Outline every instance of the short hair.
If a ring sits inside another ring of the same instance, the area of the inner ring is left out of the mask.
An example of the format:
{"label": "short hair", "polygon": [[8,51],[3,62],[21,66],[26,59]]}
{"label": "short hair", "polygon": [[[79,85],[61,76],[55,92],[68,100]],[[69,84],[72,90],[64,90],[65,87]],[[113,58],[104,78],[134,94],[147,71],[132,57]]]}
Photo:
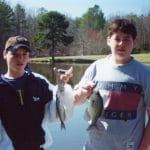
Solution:
{"label": "short hair", "polygon": [[137,35],[137,33],[135,25],[136,24],[132,23],[134,22],[127,19],[117,19],[113,21],[112,21],[109,26],[108,29],[108,36],[110,37],[115,33],[119,31],[124,32],[122,33],[130,34],[132,36],[133,40],[135,40]]}

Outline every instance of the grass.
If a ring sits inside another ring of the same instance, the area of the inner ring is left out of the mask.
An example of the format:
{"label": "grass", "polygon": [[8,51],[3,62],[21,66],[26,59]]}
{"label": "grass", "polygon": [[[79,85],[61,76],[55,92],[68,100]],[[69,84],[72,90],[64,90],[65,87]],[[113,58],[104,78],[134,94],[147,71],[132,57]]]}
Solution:
{"label": "grass", "polygon": [[[63,56],[55,57],[56,61],[58,59],[63,59],[61,60],[66,59],[89,59],[94,60],[102,57],[106,55],[88,55],[86,56]],[[47,61],[51,60],[51,57],[42,57],[38,58],[39,57],[35,58],[31,58],[32,61]]]}
{"label": "grass", "polygon": [[[63,56],[55,57],[55,60],[58,62],[83,62],[81,63],[85,62],[89,62],[89,63],[97,59],[99,59],[105,56],[106,55],[90,55],[86,56]],[[50,63],[51,61],[51,57],[41,57],[39,58],[32,58],[29,60],[33,63]]]}
{"label": "grass", "polygon": [[[71,62],[69,61],[74,62],[81,61],[82,59],[82,61],[86,60],[90,62],[91,61],[93,61],[104,57],[107,55],[89,55],[85,56],[67,56],[55,57],[55,60],[58,62],[63,62],[61,61],[67,62]],[[148,64],[150,64],[150,53],[146,53],[148,54],[134,54],[132,55],[133,57],[141,62]],[[31,62],[36,63],[49,63],[51,61],[51,57],[41,57],[39,58],[31,58]]]}
{"label": "grass", "polygon": [[150,53],[145,53],[147,54],[134,54],[133,57],[142,62],[149,63],[150,63]]}

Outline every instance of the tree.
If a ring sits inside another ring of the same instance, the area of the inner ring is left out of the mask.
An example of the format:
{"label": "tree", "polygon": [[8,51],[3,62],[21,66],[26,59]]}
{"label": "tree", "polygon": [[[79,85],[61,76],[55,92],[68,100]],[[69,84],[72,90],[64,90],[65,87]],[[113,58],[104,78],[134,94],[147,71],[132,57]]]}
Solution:
{"label": "tree", "polygon": [[25,35],[29,40],[32,47],[32,52],[33,56],[35,51],[34,50],[35,45],[34,40],[34,39],[33,35],[37,32],[37,28],[36,17],[32,15],[32,13],[29,14],[29,12],[26,16],[26,24],[27,28],[26,26],[26,31]]}
{"label": "tree", "polygon": [[4,0],[0,0],[0,36],[1,34],[0,39],[0,46],[3,47],[6,39],[12,34],[14,25],[13,19],[14,21],[14,14],[12,9]]}
{"label": "tree", "polygon": [[73,36],[71,36],[67,35],[67,28],[69,27],[69,23],[66,19],[64,15],[61,14],[56,11],[53,11],[46,13],[42,15],[38,21],[38,25],[39,25],[40,32],[36,34],[35,38],[37,42],[41,43],[39,44],[43,43],[42,45],[47,48],[50,48],[50,55],[52,58],[52,63],[54,63],[55,52],[56,48],[60,46],[62,44],[66,46],[66,45],[70,44],[73,40]]}
{"label": "tree", "polygon": [[105,27],[106,21],[104,15],[104,14],[98,5],[94,5],[94,7],[89,8],[85,14],[80,18],[76,18],[75,23],[78,29],[78,33],[77,40],[76,40],[78,44],[83,55],[95,54],[95,52],[93,51],[100,52],[103,47],[101,46],[104,45],[100,42],[102,42],[103,35],[102,35],[104,27]]}
{"label": "tree", "polygon": [[99,30],[104,28],[106,21],[104,15],[104,14],[98,5],[94,5],[96,6],[89,8],[87,12],[82,16],[81,22],[81,26],[86,29],[88,30],[88,29],[92,30],[99,31]]}
{"label": "tree", "polygon": [[15,19],[15,30],[17,35],[25,35],[27,26],[26,23],[26,13],[24,7],[19,4],[17,4],[14,9]]}

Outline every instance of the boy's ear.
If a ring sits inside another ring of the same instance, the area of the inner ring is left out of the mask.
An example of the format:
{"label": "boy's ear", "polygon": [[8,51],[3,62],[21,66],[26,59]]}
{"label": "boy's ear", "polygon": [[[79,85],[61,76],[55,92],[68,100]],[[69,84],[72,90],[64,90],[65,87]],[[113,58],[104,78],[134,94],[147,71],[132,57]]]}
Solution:
{"label": "boy's ear", "polygon": [[3,58],[6,59],[6,54],[7,54],[6,50],[3,50]]}
{"label": "boy's ear", "polygon": [[110,37],[107,37],[107,45],[110,46]]}

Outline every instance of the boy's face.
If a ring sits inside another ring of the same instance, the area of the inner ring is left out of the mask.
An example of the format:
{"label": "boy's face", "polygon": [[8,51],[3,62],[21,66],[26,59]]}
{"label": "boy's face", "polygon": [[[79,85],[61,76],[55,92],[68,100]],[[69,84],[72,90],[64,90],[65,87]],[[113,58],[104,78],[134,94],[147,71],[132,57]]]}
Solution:
{"label": "boy's face", "polygon": [[8,52],[4,53],[4,59],[6,59],[8,70],[9,72],[13,73],[17,73],[24,72],[24,68],[25,68],[29,60],[29,52],[26,50],[22,48],[18,48],[20,49],[14,50],[16,51],[12,53],[11,51],[6,51]]}
{"label": "boy's face", "polygon": [[115,33],[112,36],[107,38],[107,43],[110,48],[111,48],[112,57],[113,57],[116,63],[120,64],[124,64],[129,62],[131,58],[131,56],[130,55],[135,45],[135,42],[130,34],[127,34],[119,31]]}

